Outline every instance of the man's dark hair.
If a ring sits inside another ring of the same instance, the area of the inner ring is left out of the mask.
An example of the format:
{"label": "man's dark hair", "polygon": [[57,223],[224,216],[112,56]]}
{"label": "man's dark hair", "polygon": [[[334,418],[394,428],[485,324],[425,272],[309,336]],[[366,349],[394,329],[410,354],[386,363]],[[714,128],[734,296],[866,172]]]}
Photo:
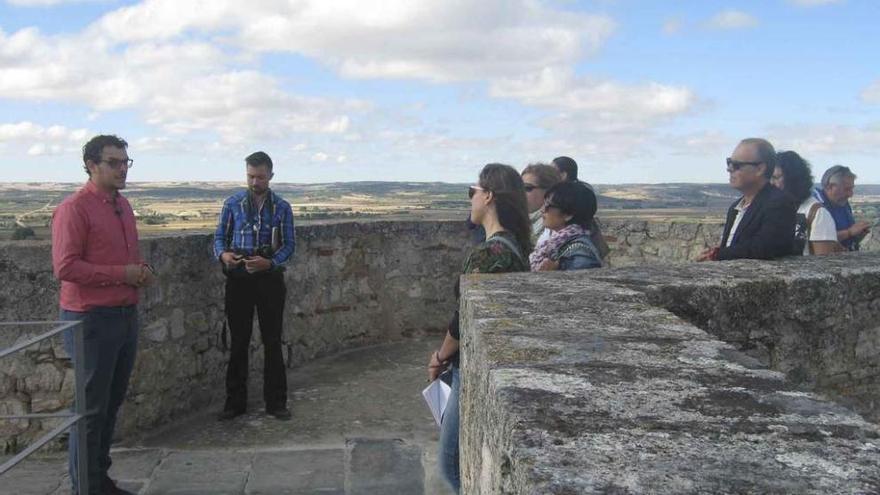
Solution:
{"label": "man's dark hair", "polygon": [[750,144],[754,146],[757,151],[759,161],[765,164],[765,178],[769,180],[772,176],[777,162],[776,161],[777,156],[773,145],[765,139],[761,138],[748,138],[741,141],[741,144]]}
{"label": "man's dark hair", "polygon": [[262,151],[257,151],[246,157],[245,160],[246,164],[250,166],[256,167],[265,165],[268,169],[269,172],[272,172],[273,164],[271,159],[268,154]]}
{"label": "man's dark hair", "polygon": [[552,163],[558,168],[560,172],[564,172],[566,175],[566,181],[573,182],[578,181],[578,166],[575,160],[566,156],[561,156],[553,159]]}
{"label": "man's dark hair", "polygon": [[593,191],[581,182],[561,182],[550,188],[545,195],[545,199],[558,208],[566,215],[572,215],[572,217],[567,223],[567,225],[577,224],[586,229],[590,228],[597,209],[597,199]]}
{"label": "man's dark hair", "polygon": [[783,178],[783,192],[795,200],[798,205],[811,196],[812,192],[814,178],[812,176],[810,164],[797,153],[793,151],[784,151],[777,154],[777,166],[781,170]]}
{"label": "man's dark hair", "polygon": [[97,164],[102,158],[102,152],[105,147],[109,146],[123,149],[127,148],[128,144],[125,140],[114,135],[97,135],[88,141],[82,148],[83,154],[83,165],[86,172],[90,177],[91,173],[86,165],[89,160]]}

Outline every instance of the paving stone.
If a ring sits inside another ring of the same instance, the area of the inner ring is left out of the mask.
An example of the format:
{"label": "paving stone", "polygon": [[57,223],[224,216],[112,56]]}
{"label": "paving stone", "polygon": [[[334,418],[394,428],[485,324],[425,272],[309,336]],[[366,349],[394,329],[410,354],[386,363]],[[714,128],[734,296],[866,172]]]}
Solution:
{"label": "paving stone", "polygon": [[421,450],[418,446],[410,445],[398,439],[349,439],[346,443],[346,494],[353,495],[424,494],[424,471],[421,461]]}
{"label": "paving stone", "polygon": [[344,494],[344,449],[261,452],[255,455],[252,469],[245,492],[249,495],[301,495],[314,494],[329,495]]}
{"label": "paving stone", "polygon": [[[28,459],[15,467],[0,478],[0,493],[20,495],[42,495],[55,492],[59,487],[66,468],[66,464],[57,459],[48,460]],[[0,457],[0,463],[5,462],[9,457]]]}
{"label": "paving stone", "polygon": [[149,479],[155,470],[167,453],[160,449],[126,449],[112,452],[112,466],[109,473],[112,479],[128,481]]}
{"label": "paving stone", "polygon": [[157,469],[146,491],[147,495],[208,495],[238,495],[243,494],[253,455],[249,452],[189,452],[183,451],[169,454]]}

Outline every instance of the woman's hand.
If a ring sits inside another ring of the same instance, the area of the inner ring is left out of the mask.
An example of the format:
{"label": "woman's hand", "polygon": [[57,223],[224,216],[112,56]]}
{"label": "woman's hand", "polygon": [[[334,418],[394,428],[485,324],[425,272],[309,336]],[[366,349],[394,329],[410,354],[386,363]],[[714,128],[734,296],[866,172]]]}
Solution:
{"label": "woman's hand", "polygon": [[560,265],[559,261],[550,259],[545,259],[538,268],[538,271],[554,271],[558,270]]}
{"label": "woman's hand", "polygon": [[447,365],[448,361],[442,362],[439,359],[439,355],[436,351],[431,354],[428,365],[428,381],[431,382],[437,379],[437,378],[445,369]]}

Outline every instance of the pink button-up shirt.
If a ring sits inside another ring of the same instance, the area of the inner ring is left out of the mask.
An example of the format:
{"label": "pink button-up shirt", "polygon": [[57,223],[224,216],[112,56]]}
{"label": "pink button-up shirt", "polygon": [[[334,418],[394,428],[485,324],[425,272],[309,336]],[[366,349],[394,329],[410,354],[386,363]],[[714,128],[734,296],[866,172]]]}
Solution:
{"label": "pink button-up shirt", "polygon": [[138,303],[138,291],[136,287],[124,284],[125,265],[142,263],[139,251],[136,223],[132,208],[125,198],[117,194],[114,202],[113,195],[101,190],[89,181],[82,189],[65,199],[55,210],[52,222],[52,257],[55,276],[61,281],[60,308],[72,311],[86,311],[99,306],[114,307],[132,305]]}

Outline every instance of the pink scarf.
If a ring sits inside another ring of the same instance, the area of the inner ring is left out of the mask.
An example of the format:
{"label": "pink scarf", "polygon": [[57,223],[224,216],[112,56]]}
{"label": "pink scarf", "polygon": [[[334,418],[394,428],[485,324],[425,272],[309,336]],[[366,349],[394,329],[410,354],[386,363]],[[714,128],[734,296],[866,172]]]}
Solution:
{"label": "pink scarf", "polygon": [[569,241],[586,234],[588,232],[582,226],[575,224],[567,226],[560,230],[552,233],[550,238],[542,244],[539,245],[529,256],[530,265],[532,271],[537,271],[545,259],[552,259],[556,255],[559,248]]}

